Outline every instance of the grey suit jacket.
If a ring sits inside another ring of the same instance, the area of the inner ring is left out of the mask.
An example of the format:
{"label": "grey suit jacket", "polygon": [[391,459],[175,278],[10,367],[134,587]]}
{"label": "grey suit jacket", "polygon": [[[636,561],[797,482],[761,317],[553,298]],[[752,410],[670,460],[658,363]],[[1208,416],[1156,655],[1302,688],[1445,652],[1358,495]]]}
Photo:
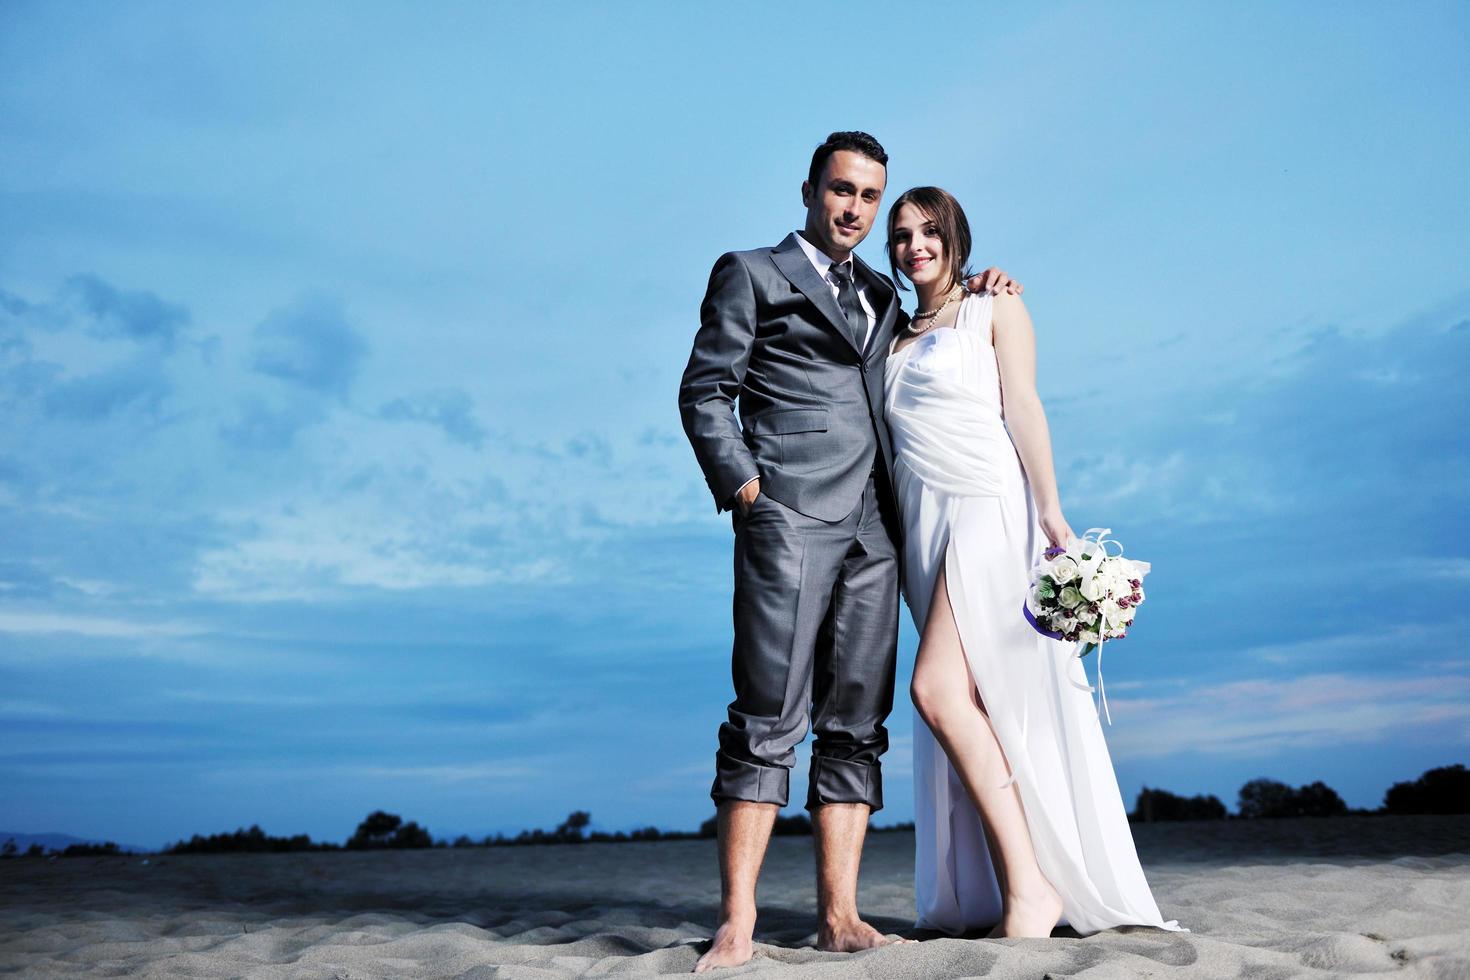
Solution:
{"label": "grey suit jacket", "polygon": [[701,310],[701,324],[680,386],[679,403],[683,425],[719,510],[732,507],[735,492],[752,477],[760,477],[762,493],[805,515],[827,521],[841,520],[856,506],[875,461],[886,470],[890,457],[889,436],[882,412],[884,366],[891,337],[906,323],[893,283],[854,255],[855,274],[862,277],[878,320],[861,352],[828,285],[820,278],[792,233],[775,247],[725,253],[715,263]]}

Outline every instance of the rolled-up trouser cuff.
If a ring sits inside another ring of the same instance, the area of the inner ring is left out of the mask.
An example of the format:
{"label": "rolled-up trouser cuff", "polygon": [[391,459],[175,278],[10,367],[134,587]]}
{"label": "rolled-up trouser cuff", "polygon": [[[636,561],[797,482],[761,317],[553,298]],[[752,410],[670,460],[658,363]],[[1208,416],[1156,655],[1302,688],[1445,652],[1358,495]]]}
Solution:
{"label": "rolled-up trouser cuff", "polygon": [[711,791],[712,798],[717,802],[723,799],[733,799],[765,803],[773,803],[783,807],[788,804],[790,770],[785,767],[760,765],[733,757],[720,750],[716,752],[716,774]]}
{"label": "rolled-up trouser cuff", "polygon": [[867,803],[873,813],[883,808],[881,771],[879,762],[859,762],[814,755],[811,759],[808,799],[805,808],[810,811],[821,805],[835,803]]}

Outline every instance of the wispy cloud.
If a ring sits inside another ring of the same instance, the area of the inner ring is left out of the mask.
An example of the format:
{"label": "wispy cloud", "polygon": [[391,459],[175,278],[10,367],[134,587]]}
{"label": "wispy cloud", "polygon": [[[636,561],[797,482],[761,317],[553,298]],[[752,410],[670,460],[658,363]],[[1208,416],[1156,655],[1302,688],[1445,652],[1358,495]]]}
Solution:
{"label": "wispy cloud", "polygon": [[332,704],[347,703],[348,698],[331,694],[278,692],[269,693],[249,692],[221,689],[164,689],[157,692],[159,698],[194,704],[279,708],[309,708]]}
{"label": "wispy cloud", "polygon": [[155,361],[144,358],[96,373],[57,382],[47,391],[43,402],[46,412],[53,416],[70,420],[93,421],[129,408],[136,408],[148,413],[156,413],[173,388],[166,375]]}
{"label": "wispy cloud", "polygon": [[135,638],[188,636],[206,632],[204,628],[197,625],[180,622],[160,622],[132,621],[93,616],[51,612],[0,611],[0,633],[29,634],[71,634],[87,637]]}
{"label": "wispy cloud", "polygon": [[378,411],[379,417],[392,421],[414,421],[427,423],[440,429],[450,439],[476,449],[484,444],[486,430],[475,417],[472,399],[462,389],[445,389],[392,400],[383,404]]}
{"label": "wispy cloud", "polygon": [[453,538],[467,515],[414,512],[384,513],[378,510],[376,497],[341,499],[336,505],[312,501],[276,513],[250,516],[248,533],[229,545],[200,553],[193,587],[199,594],[242,601],[299,600],[309,596],[323,598],[352,589],[410,591],[434,588],[460,588],[554,580],[559,570],[554,556],[527,554],[497,558]]}
{"label": "wispy cloud", "polygon": [[121,289],[95,275],[83,274],[68,278],[61,293],[65,299],[75,300],[90,319],[92,329],[101,337],[118,336],[140,341],[156,340],[170,346],[190,321],[189,311],[182,305],[166,301],[150,291]]}
{"label": "wispy cloud", "polygon": [[52,718],[66,716],[69,710],[59,705],[44,702],[10,699],[0,700],[0,718]]}
{"label": "wispy cloud", "polygon": [[256,371],[326,393],[345,395],[367,352],[367,343],[361,333],[348,321],[340,299],[319,294],[308,294],[269,315],[254,331],[255,350],[252,363]]}
{"label": "wispy cloud", "polygon": [[[1377,656],[1384,663],[1407,661],[1406,651],[1431,651],[1448,635],[1462,635],[1470,623],[1457,613],[1431,625],[1418,622],[1382,624],[1375,622],[1373,626],[1344,632],[1335,632],[1282,642],[1255,644],[1229,654],[1233,663],[1254,661],[1286,666],[1316,667],[1326,662]],[[1227,656],[1227,651],[1219,651],[1220,656]]]}
{"label": "wispy cloud", "polygon": [[252,784],[267,783],[356,785],[365,780],[380,780],[391,783],[439,785],[490,783],[502,784],[537,777],[539,772],[532,766],[496,760],[420,765],[389,765],[346,761],[330,764],[297,763],[284,770],[280,766],[231,765],[215,769],[201,776],[212,783],[231,783],[241,780]]}
{"label": "wispy cloud", "polygon": [[518,779],[532,775],[534,771],[528,766],[490,762],[486,763],[441,764],[422,766],[379,766],[373,765],[352,767],[351,774],[370,779],[377,779],[447,783],[498,781]]}
{"label": "wispy cloud", "polygon": [[1185,754],[1247,756],[1301,749],[1372,744],[1437,727],[1470,749],[1470,673],[1442,671],[1432,676],[1405,677],[1387,673],[1367,674],[1316,673],[1283,679],[1247,679],[1216,684],[1196,684],[1153,696],[1109,697],[1113,725],[1104,727],[1113,756],[1127,760]]}

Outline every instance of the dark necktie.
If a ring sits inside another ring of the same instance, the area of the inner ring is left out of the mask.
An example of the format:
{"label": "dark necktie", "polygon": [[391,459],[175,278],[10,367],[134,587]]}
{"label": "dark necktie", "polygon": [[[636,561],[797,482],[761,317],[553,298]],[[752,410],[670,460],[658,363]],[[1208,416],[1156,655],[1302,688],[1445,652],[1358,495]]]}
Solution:
{"label": "dark necktie", "polygon": [[829,270],[838,281],[838,301],[847,321],[855,343],[859,350],[863,350],[868,328],[868,318],[860,303],[853,280],[850,263],[833,263]]}

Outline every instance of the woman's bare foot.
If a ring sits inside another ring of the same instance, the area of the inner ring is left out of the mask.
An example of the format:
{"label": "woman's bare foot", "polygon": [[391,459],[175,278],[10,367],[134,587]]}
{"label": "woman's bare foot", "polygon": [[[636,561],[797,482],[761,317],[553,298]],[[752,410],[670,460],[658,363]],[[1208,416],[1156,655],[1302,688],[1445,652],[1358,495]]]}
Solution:
{"label": "woman's bare foot", "polygon": [[899,943],[905,943],[914,941],[885,935],[860,919],[855,918],[832,924],[825,924],[818,932],[818,948],[825,951],[844,952],[854,952]]}
{"label": "woman's bare foot", "polygon": [[698,960],[692,972],[699,973],[722,967],[736,967],[746,964],[753,956],[753,919],[748,920],[728,920],[720,925],[708,951]]}
{"label": "woman's bare foot", "polygon": [[987,934],[985,938],[1048,938],[1060,919],[1063,909],[1063,902],[1060,895],[1051,884],[1042,878],[1037,889],[1027,893],[1006,895],[1004,901],[1004,913],[1002,921]]}

